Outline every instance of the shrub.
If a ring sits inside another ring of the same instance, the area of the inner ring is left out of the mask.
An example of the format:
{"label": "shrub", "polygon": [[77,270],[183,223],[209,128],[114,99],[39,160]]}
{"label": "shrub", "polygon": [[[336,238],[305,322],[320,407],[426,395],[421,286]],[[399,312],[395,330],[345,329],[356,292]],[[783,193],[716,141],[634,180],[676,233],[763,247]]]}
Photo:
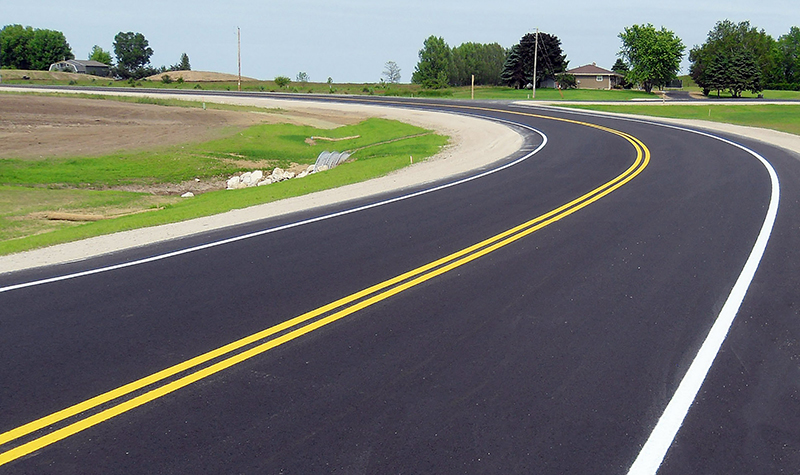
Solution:
{"label": "shrub", "polygon": [[171,77],[167,74],[163,74],[161,78],[161,82],[164,84],[171,84],[173,81]]}
{"label": "shrub", "polygon": [[290,78],[289,78],[285,76],[276,76],[274,80],[275,84],[280,88],[284,88],[288,86],[291,82]]}

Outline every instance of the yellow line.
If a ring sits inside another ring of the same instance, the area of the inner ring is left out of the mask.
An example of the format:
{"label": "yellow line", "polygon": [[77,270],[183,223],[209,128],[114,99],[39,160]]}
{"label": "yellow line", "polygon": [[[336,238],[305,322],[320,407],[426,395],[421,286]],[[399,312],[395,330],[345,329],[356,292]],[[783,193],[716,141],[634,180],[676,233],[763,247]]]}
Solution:
{"label": "yellow line", "polygon": [[637,151],[637,157],[633,165],[613,180],[556,209],[497,235],[457,252],[272,327],[133,382],[4,433],[0,435],[0,445],[69,418],[219,357],[341,307],[416,276],[418,277],[267,342],[228,358],[167,384],[0,454],[0,466],[53,443],[232,366],[376,303],[474,260],[522,238],[589,205],[617,189],[637,176],[649,164],[650,152],[641,141],[625,133],[603,127],[565,119],[552,119],[584,125],[604,130],[622,137],[629,141]]}

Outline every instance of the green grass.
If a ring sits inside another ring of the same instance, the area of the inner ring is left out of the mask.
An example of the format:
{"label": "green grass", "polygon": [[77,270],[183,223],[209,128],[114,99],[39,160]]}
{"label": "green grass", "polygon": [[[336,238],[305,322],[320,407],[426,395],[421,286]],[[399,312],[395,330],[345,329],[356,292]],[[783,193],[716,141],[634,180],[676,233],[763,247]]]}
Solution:
{"label": "green grass", "polygon": [[[239,163],[243,160],[253,162],[270,162],[263,165],[287,167],[292,163],[311,164],[323,150],[335,148],[340,151],[361,148],[368,145],[422,133],[422,129],[395,121],[369,119],[359,124],[330,130],[321,130],[310,127],[285,124],[253,126],[232,136],[200,144],[176,146],[158,150],[123,152],[97,157],[52,158],[43,160],[21,159],[5,159],[0,162],[0,185],[64,185],[72,187],[93,188],[127,185],[148,185],[160,183],[179,183],[197,178],[206,179],[228,175],[249,169]],[[337,138],[360,135],[360,138],[331,143],[322,141],[312,146],[305,143],[305,139],[314,136]],[[359,154],[359,158],[369,157],[373,153],[371,149]]]}
{"label": "green grass", "polygon": [[[149,151],[103,156],[40,160],[0,159],[0,255],[126,230],[181,221],[354,183],[385,174],[408,165],[410,155],[420,160],[435,154],[447,143],[447,138],[401,122],[379,119],[369,119],[359,124],[327,130],[291,125],[258,125],[226,138],[208,142]],[[213,191],[185,199],[106,189],[130,183],[148,185],[182,182],[195,179],[224,179],[234,173],[254,169],[253,162],[265,170],[277,166],[286,167],[291,163],[312,164],[321,150],[351,150],[363,148],[353,154],[354,161],[325,172],[266,186],[233,191]],[[36,219],[36,212],[59,211],[76,213],[114,215],[134,211],[139,213],[88,223],[66,223]],[[360,138],[309,145],[304,140],[312,136],[338,138],[356,135]]]}
{"label": "green grass", "polygon": [[617,105],[572,105],[568,107],[601,111],[682,119],[693,119],[710,121],[765,128],[800,135],[800,104],[772,105],[729,105],[708,103],[701,105],[679,105],[667,103],[663,105],[659,104]]}

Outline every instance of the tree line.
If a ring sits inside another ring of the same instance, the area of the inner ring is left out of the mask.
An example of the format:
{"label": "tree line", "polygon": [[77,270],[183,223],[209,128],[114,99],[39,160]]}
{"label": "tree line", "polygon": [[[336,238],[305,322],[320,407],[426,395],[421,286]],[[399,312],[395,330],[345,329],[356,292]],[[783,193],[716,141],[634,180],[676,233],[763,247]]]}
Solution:
{"label": "tree line", "polygon": [[[51,64],[61,61],[75,59],[75,55],[62,32],[44,29],[37,29],[16,24],[5,26],[0,32],[0,68],[27,70],[48,70]],[[177,63],[171,66],[154,67],[150,63],[150,58],[154,52],[143,34],[131,32],[120,32],[114,37],[113,46],[116,62],[112,60],[111,53],[95,45],[89,54],[88,59],[109,65],[114,76],[123,79],[139,79],[156,74],[169,71],[191,70],[188,54],[183,53]]]}
{"label": "tree line", "polygon": [[[575,87],[575,79],[567,74],[568,61],[557,36],[546,33],[528,33],[518,43],[506,50],[496,43],[488,44],[466,43],[451,49],[442,37],[431,36],[424,41],[411,82],[432,89],[468,85],[474,73],[476,85],[504,85],[517,88],[531,87],[533,81],[534,59],[536,54],[536,82],[538,87],[545,79],[552,79],[562,87]],[[792,27],[789,32],[775,40],[763,30],[759,30],[746,21],[737,24],[727,20],[718,22],[709,33],[705,43],[690,50],[689,55],[691,76],[705,94],[727,92],[738,98],[743,91],[759,92],[765,89],[783,89],[800,90],[800,28]],[[686,48],[675,33],[663,27],[657,29],[651,24],[627,26],[618,36],[622,43],[618,60],[611,69],[623,77],[622,87],[637,85],[649,93],[654,88],[664,88],[676,79]]]}
{"label": "tree line", "polygon": [[705,43],[692,49],[689,55],[691,63],[690,73],[693,79],[703,90],[704,94],[727,91],[737,98],[744,91],[759,92],[765,89],[787,89],[800,90],[800,28],[792,26],[789,32],[776,40],[764,31],[750,25],[748,21],[737,23],[726,20],[717,23],[713,29],[709,32]]}

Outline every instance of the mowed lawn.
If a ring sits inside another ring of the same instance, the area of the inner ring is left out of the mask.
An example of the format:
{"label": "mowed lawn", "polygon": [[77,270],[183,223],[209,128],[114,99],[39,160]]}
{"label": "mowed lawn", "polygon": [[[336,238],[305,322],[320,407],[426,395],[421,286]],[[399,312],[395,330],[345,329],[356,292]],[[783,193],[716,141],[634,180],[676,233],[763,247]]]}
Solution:
{"label": "mowed lawn", "polygon": [[746,105],[734,105],[705,103],[697,105],[662,104],[610,105],[564,105],[568,107],[583,109],[658,117],[702,120],[771,129],[800,135],[800,104]]}

